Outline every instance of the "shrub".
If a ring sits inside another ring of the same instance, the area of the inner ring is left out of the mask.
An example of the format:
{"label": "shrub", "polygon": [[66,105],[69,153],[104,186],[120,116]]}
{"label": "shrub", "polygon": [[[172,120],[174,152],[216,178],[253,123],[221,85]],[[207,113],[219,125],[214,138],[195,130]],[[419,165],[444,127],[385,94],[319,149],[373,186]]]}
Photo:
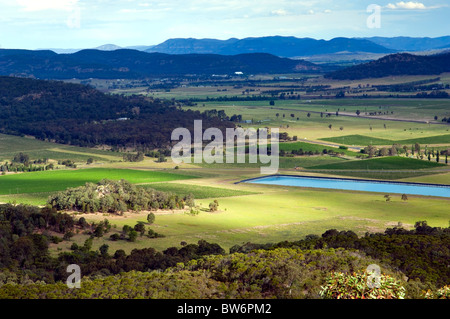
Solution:
{"label": "shrub", "polygon": [[445,286],[435,291],[428,290],[425,294],[424,298],[427,299],[450,299],[450,286],[448,285]]}
{"label": "shrub", "polygon": [[387,275],[381,274],[379,280],[379,285],[372,288],[367,284],[370,282],[370,274],[367,272],[363,272],[348,274],[338,272],[334,272],[329,275],[325,286],[321,287],[320,295],[326,299],[404,299],[405,293],[405,288],[395,279]]}
{"label": "shrub", "polygon": [[153,224],[155,220],[155,214],[153,213],[149,213],[147,216],[147,220],[149,224]]}

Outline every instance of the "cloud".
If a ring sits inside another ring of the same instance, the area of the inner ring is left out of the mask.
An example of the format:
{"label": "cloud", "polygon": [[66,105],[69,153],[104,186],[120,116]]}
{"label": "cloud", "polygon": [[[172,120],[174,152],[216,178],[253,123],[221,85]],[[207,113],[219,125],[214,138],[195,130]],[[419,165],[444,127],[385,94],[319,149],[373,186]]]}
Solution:
{"label": "cloud", "polygon": [[62,10],[67,11],[71,10],[78,4],[78,0],[38,0],[40,1],[32,0],[16,0],[17,4],[22,7],[26,11],[32,11],[55,10]]}
{"label": "cloud", "polygon": [[390,3],[386,6],[386,8],[394,10],[395,9],[417,10],[420,10],[427,9],[427,8],[423,3],[410,1],[408,2],[401,1],[394,4]]}
{"label": "cloud", "polygon": [[282,9],[279,9],[271,11],[271,14],[277,16],[285,16],[289,13],[286,10]]}

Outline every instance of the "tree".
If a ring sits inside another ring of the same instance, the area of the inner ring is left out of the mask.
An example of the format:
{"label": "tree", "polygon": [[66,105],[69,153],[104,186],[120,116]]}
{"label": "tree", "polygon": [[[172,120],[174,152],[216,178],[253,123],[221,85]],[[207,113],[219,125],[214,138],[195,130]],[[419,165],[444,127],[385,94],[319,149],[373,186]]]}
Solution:
{"label": "tree", "polygon": [[210,212],[213,212],[218,210],[218,208],[219,204],[217,200],[215,200],[209,204],[209,208]]}
{"label": "tree", "polygon": [[380,156],[388,156],[389,154],[389,152],[387,148],[384,147],[380,149]]}
{"label": "tree", "polygon": [[94,231],[94,236],[97,237],[102,237],[104,233],[104,228],[102,224],[98,224],[100,225],[97,225]]}
{"label": "tree", "polygon": [[357,116],[361,115],[360,114],[360,110],[357,110],[356,113]]}
{"label": "tree", "polygon": [[108,254],[109,245],[105,244],[104,244],[100,246],[99,250],[101,255],[103,256],[107,256]]}
{"label": "tree", "polygon": [[138,236],[138,235],[137,231],[133,230],[131,230],[128,235],[129,236],[128,240],[131,242],[135,242]]}
{"label": "tree", "polygon": [[93,238],[89,238],[85,240],[83,247],[86,251],[90,251],[90,250],[92,247],[93,242]]}
{"label": "tree", "polygon": [[269,103],[270,106],[274,106],[275,105],[275,101],[271,100]]}
{"label": "tree", "polygon": [[402,194],[401,199],[404,201],[408,200],[408,198],[406,194]]}
{"label": "tree", "polygon": [[419,143],[415,143],[414,148],[415,151],[418,155],[420,152],[420,150],[421,148]]}
{"label": "tree", "polygon": [[331,131],[332,128],[332,124],[329,124],[328,127]]}
{"label": "tree", "polygon": [[153,224],[155,220],[155,214],[153,213],[149,213],[147,216],[147,220],[149,224]]}
{"label": "tree", "polygon": [[392,145],[391,149],[390,150],[390,155],[395,156],[399,153],[398,152],[397,149],[395,145]]}
{"label": "tree", "polygon": [[145,232],[145,226],[143,222],[139,222],[134,226],[134,230],[139,233],[140,233],[141,236],[143,236]]}

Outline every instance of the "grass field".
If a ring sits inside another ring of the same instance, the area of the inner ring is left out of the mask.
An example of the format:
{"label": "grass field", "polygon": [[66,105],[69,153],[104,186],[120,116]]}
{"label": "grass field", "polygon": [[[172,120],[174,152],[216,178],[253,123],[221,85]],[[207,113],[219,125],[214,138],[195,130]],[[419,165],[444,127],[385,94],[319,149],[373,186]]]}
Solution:
{"label": "grass field", "polygon": [[345,145],[357,145],[361,146],[374,145],[390,145],[394,144],[394,141],[380,138],[376,138],[367,136],[359,135],[347,135],[345,136],[344,136],[325,138],[320,139],[322,140]]}
{"label": "grass field", "polygon": [[327,150],[331,150],[335,152],[343,153],[346,155],[350,156],[354,156],[358,154],[356,152],[329,146],[315,144],[304,142],[299,141],[301,142],[296,141],[298,142],[280,143],[279,146],[279,150],[289,151],[302,149],[304,151],[321,152],[325,149]]}
{"label": "grass field", "polygon": [[[279,168],[284,169],[292,169],[296,167],[301,167],[306,168],[317,165],[321,164],[325,165],[326,164],[339,163],[347,160],[340,157],[324,155],[313,155],[311,156],[283,157],[279,157]],[[226,163],[226,160],[222,163],[207,163],[195,164],[198,166],[205,168],[226,168],[230,169],[235,168],[258,168],[268,166],[271,164],[264,164],[259,161],[259,158],[257,163],[250,163],[249,156],[245,156],[245,163],[237,163],[237,160],[233,163]],[[328,148],[326,147],[321,147],[321,149]]]}
{"label": "grass field", "polygon": [[412,144],[418,143],[421,144],[450,144],[450,133],[445,135],[431,136],[427,137],[423,137],[411,139],[399,140],[397,141],[379,138],[372,137],[361,135],[349,135],[336,137],[324,138],[320,139],[327,141],[347,145],[358,145],[362,146],[373,145],[389,145],[396,144],[407,145],[408,147]]}
{"label": "grass field", "polygon": [[446,165],[431,161],[426,161],[403,157],[383,157],[381,158],[376,158],[363,160],[349,161],[339,163],[320,165],[309,167],[311,169],[318,169],[341,170],[387,170],[417,170],[431,168],[441,167],[445,167]]}
{"label": "grass field", "polygon": [[70,159],[77,162],[86,162],[89,157],[97,161],[117,161],[122,160],[122,154],[114,152],[103,150],[65,145],[46,142],[32,138],[0,134],[0,161],[11,161],[18,152],[26,153],[33,160],[46,158],[56,160]]}
{"label": "grass field", "polygon": [[[139,237],[136,243],[123,241],[113,242],[108,239],[109,235],[94,241],[94,249],[105,243],[110,246],[110,250],[123,249],[128,252],[135,248],[153,247],[157,249],[164,249],[171,246],[180,247],[180,242],[195,243],[201,239],[217,243],[227,249],[234,245],[249,242],[266,243],[300,239],[309,234],[320,234],[329,229],[347,230],[351,229],[362,236],[365,232],[382,231],[388,227],[396,226],[400,222],[407,228],[411,228],[417,220],[427,220],[430,225],[440,225],[444,226],[448,224],[448,215],[444,208],[449,202],[445,199],[410,196],[407,202],[402,201],[400,196],[393,195],[391,202],[386,202],[382,194],[304,189],[293,187],[278,187],[262,185],[239,185],[251,191],[257,191],[263,194],[219,198],[219,211],[215,213],[200,211],[199,215],[191,216],[181,212],[157,212],[155,224],[146,226],[160,233],[165,234],[164,238],[150,239],[146,237]],[[126,216],[90,215],[88,219],[99,221],[107,218],[115,227],[112,232],[119,232],[125,224],[132,226],[139,221],[146,221],[146,212],[142,213],[132,213]],[[58,247],[66,250],[74,240],[81,244],[88,237],[85,235],[76,235],[72,241],[61,243]],[[202,207],[207,208],[211,199],[195,201]]]}
{"label": "grass field", "polygon": [[47,193],[64,190],[70,187],[75,187],[83,185],[88,182],[95,183],[105,178],[116,180],[125,179],[132,183],[145,183],[162,182],[194,178],[193,176],[161,171],[150,171],[126,169],[115,169],[93,168],[91,169],[67,170],[61,170],[25,173],[12,174],[0,176],[0,195],[8,195],[3,197],[5,199],[15,200],[20,203],[18,194],[35,194],[33,195],[27,195],[28,200],[35,200],[49,197]]}
{"label": "grass field", "polygon": [[[155,159],[146,158],[143,162],[131,163],[123,162],[121,153],[62,145],[25,138],[0,134],[0,160],[10,160],[19,152],[26,152],[31,158],[72,159],[84,163],[90,156],[96,161],[90,169],[66,170],[0,175],[0,202],[43,204],[50,193],[90,182],[97,182],[103,178],[126,179],[133,183],[163,191],[169,191],[180,195],[193,194],[200,213],[194,217],[182,211],[157,211],[155,225],[148,226],[167,237],[152,239],[140,236],[135,243],[109,240],[109,234],[94,240],[94,250],[106,243],[111,253],[120,248],[129,253],[134,248],[152,247],[161,250],[171,246],[179,247],[182,240],[193,244],[202,239],[217,243],[227,249],[234,245],[249,242],[265,243],[300,239],[309,234],[320,234],[329,229],[352,230],[361,235],[395,226],[400,222],[407,228],[412,228],[415,222],[425,220],[432,226],[448,226],[448,205],[450,199],[409,195],[407,201],[402,201],[399,195],[392,195],[392,200],[387,203],[382,194],[332,190],[316,190],[293,187],[233,183],[244,179],[260,176],[260,167],[268,164],[250,163],[246,156],[246,163],[181,164],[178,170],[173,169],[175,165],[170,159],[164,163],[156,163]],[[251,124],[239,123],[243,127],[260,127],[279,128],[280,132],[287,132],[290,137],[297,136],[299,141],[280,144],[280,149],[287,151],[302,149],[306,151],[321,151],[333,147],[309,143],[323,140],[346,145],[391,145],[396,142],[409,147],[416,142],[445,149],[450,146],[449,125],[391,121],[387,117],[434,121],[434,117],[450,116],[448,100],[402,99],[385,98],[369,99],[309,99],[300,100],[276,100],[272,107],[268,101],[204,102],[182,108],[203,112],[210,109],[224,110],[227,115],[241,114],[244,120],[253,120]],[[299,174],[315,176],[346,176],[430,183],[450,184],[450,174],[447,165],[404,157],[391,157],[357,160],[357,152],[333,149],[345,153],[344,157],[321,155],[280,158],[280,173]],[[225,94],[216,87],[181,88],[167,92],[153,92],[155,97],[198,98],[237,95],[247,87],[236,89],[229,86]],[[101,213],[83,215],[90,221],[99,221],[107,218],[113,226],[111,233],[119,232],[125,224],[133,226],[139,221],[146,221],[147,212],[130,213],[121,216]],[[70,240],[52,246],[53,253],[68,250],[73,242],[81,244],[90,235],[79,233]],[[386,112],[386,117],[381,119],[336,115],[335,112],[355,114],[356,110],[363,112]],[[219,211],[214,213],[207,212],[208,205],[214,199],[219,200]],[[388,81],[406,82],[418,79],[412,77]],[[373,80],[370,84],[382,84],[384,80]],[[332,82],[333,86],[343,85],[343,82]]]}
{"label": "grass field", "polygon": [[154,183],[150,185],[143,185],[143,187],[155,189],[160,191],[169,192],[182,196],[192,194],[195,199],[216,198],[238,196],[257,194],[255,192],[251,192],[247,191],[224,188],[197,185],[176,183]]}

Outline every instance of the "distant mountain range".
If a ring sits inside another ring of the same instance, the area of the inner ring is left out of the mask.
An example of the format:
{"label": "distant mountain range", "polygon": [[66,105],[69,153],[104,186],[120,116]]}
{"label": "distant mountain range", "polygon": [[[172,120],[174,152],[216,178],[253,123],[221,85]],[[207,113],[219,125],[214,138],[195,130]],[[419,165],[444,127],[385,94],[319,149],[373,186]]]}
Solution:
{"label": "distant mountain range", "polygon": [[[309,38],[302,38],[282,36],[270,36],[266,37],[254,37],[239,39],[235,38],[231,38],[227,40],[183,38],[170,39],[156,45],[148,46],[143,45],[137,46],[120,47],[113,44],[106,44],[92,49],[104,50],[131,49],[148,52],[154,52],[170,54],[210,54],[233,55],[247,53],[267,53],[283,57],[303,57],[328,54],[341,53],[382,53],[386,54],[398,52],[411,52],[435,50],[450,48],[450,36],[446,36],[434,38],[422,37],[380,37],[358,38],[347,38],[341,37],[328,40],[320,40]],[[74,53],[83,49],[49,49],[57,53]]]}
{"label": "distant mountain range", "polygon": [[[81,50],[73,53],[65,52],[58,54],[51,50],[34,50],[0,49],[0,75],[28,77],[34,77],[42,79],[78,79],[97,78],[112,79],[116,78],[127,79],[188,75],[233,74],[238,71],[247,74],[276,74],[304,72],[324,73],[339,69],[327,74],[328,77],[338,79],[354,79],[395,75],[404,75],[439,74],[443,72],[450,72],[449,61],[450,54],[445,49],[450,47],[450,36],[437,38],[410,38],[406,37],[388,38],[376,37],[363,39],[337,38],[328,41],[303,38],[274,36],[270,37],[220,40],[214,39],[171,39],[153,47],[139,46],[123,49],[111,43],[92,49]],[[341,66],[354,65],[348,68],[340,69],[325,61],[337,58],[345,61]],[[397,52],[402,49],[421,50],[420,55]],[[306,59],[324,63],[320,65],[305,61]],[[433,52],[445,52],[437,55]]]}
{"label": "distant mountain range", "polygon": [[49,50],[36,51],[11,49],[0,49],[0,75],[28,77],[33,77],[41,79],[67,79],[76,78],[80,79],[97,78],[112,79],[116,78],[127,79],[134,79],[150,77],[193,75],[233,74],[238,71],[247,75],[264,73],[269,74],[303,72],[317,72],[322,71],[322,67],[306,61],[282,58],[266,53],[256,53],[233,55],[201,54],[190,54],[172,55],[160,53],[149,53],[136,50],[122,49],[112,51],[92,50],[84,50],[69,54],[58,54]]}
{"label": "distant mountain range", "polygon": [[326,74],[325,77],[342,80],[343,79],[348,79],[353,80],[367,78],[376,78],[389,76],[410,75],[437,75],[446,72],[450,72],[450,53],[446,53],[426,56],[408,54],[406,53],[399,53],[386,56],[371,62],[357,65]]}
{"label": "distant mountain range", "polygon": [[244,53],[267,53],[283,57],[292,57],[307,56],[321,54],[330,54],[340,52],[360,52],[383,53],[390,53],[394,51],[364,39],[336,38],[329,40],[318,40],[310,38],[302,38],[274,36],[272,37],[246,38],[241,40],[234,38],[226,40],[206,39],[170,39],[160,44],[145,50],[147,52],[158,52],[172,54],[188,54],[192,53],[232,55]]}
{"label": "distant mountain range", "polygon": [[382,46],[386,48],[398,51],[408,51],[412,52],[417,51],[424,51],[445,49],[450,48],[450,36],[445,36],[443,37],[432,38],[426,37],[422,38],[404,37],[394,37],[390,38],[386,37],[380,37],[362,38],[370,41]]}

